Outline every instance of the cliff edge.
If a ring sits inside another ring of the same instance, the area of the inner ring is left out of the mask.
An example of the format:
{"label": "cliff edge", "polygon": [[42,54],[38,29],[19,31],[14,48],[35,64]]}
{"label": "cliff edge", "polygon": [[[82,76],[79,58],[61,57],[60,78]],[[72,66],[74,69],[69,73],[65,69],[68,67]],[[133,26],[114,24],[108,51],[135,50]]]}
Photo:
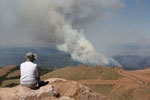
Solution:
{"label": "cliff edge", "polygon": [[0,88],[0,100],[109,100],[106,97],[100,94],[93,92],[87,87],[76,82],[62,79],[56,78],[52,78],[45,81],[49,81],[49,84],[45,86],[41,87],[39,89],[33,90],[25,87],[19,86],[21,85],[11,88]]}

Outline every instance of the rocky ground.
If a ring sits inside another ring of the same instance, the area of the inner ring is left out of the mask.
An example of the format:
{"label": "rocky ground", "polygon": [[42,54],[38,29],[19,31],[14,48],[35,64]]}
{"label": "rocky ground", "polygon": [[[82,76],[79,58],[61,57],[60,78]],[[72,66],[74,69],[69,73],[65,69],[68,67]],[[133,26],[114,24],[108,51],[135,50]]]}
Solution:
{"label": "rocky ground", "polygon": [[92,92],[89,88],[74,81],[70,81],[62,79],[54,78],[50,78],[52,79],[48,79],[49,83],[48,85],[38,88],[40,89],[33,90],[26,87],[18,86],[11,88],[0,88],[0,100],[109,100],[106,97],[98,93]]}

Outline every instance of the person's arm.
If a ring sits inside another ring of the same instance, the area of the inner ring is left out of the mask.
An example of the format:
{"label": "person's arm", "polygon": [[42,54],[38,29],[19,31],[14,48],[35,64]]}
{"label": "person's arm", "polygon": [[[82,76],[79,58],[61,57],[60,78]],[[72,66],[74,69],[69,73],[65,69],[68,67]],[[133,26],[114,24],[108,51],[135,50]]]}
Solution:
{"label": "person's arm", "polygon": [[49,83],[48,81],[45,82],[40,80],[40,74],[39,76],[38,66],[36,69],[36,76],[38,83],[38,87],[44,86],[45,85]]}
{"label": "person's arm", "polygon": [[36,78],[39,84],[41,82],[39,73],[38,68],[37,66],[36,68],[36,72],[35,75],[36,73]]}

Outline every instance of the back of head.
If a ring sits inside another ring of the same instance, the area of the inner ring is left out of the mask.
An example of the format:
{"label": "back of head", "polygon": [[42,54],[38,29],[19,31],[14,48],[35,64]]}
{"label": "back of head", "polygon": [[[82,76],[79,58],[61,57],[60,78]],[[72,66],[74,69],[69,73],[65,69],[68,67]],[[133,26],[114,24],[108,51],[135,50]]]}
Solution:
{"label": "back of head", "polygon": [[35,53],[29,52],[25,54],[27,55],[25,57],[26,61],[33,61],[37,59],[37,55]]}

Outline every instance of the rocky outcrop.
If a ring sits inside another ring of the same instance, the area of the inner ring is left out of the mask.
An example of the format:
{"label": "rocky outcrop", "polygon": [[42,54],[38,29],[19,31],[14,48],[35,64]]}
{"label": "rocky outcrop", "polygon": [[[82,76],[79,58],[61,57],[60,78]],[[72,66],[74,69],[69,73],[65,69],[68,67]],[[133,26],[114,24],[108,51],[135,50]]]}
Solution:
{"label": "rocky outcrop", "polygon": [[0,100],[108,100],[103,95],[93,92],[87,87],[78,83],[77,82],[64,80],[64,79],[53,78],[46,81],[49,81],[49,84],[45,86],[38,88],[40,89],[34,90],[30,89],[26,87],[18,86],[11,88],[0,88]]}

